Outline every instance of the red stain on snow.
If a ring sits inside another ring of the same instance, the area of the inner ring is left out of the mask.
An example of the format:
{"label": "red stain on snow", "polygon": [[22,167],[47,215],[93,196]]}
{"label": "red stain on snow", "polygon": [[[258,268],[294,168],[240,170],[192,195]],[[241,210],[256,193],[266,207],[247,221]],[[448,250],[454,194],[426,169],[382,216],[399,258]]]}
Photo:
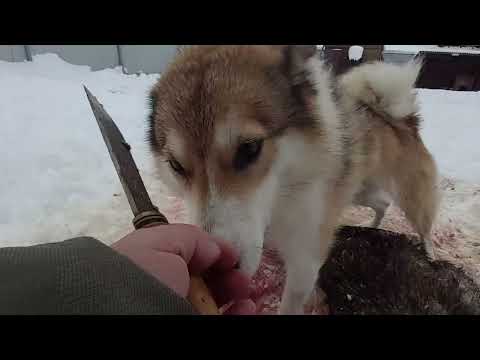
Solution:
{"label": "red stain on snow", "polygon": [[285,270],[283,264],[283,262],[278,254],[272,250],[265,249],[262,256],[262,260],[260,266],[253,279],[252,284],[252,300],[257,304],[257,313],[266,315],[271,314],[275,314],[279,304],[285,281]]}

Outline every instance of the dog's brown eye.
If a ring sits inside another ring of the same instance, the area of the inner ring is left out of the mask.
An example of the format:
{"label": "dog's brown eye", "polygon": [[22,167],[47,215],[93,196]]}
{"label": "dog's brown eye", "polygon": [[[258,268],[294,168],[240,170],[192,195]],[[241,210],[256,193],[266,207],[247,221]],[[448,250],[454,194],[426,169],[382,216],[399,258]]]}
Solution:
{"label": "dog's brown eye", "polygon": [[171,160],[167,160],[167,161],[174,172],[175,172],[181,176],[184,177],[186,176],[186,172],[182,165],[176,160],[174,159],[169,159]]}
{"label": "dog's brown eye", "polygon": [[261,152],[263,145],[263,140],[256,141],[252,141],[241,144],[238,149],[234,159],[233,164],[234,168],[238,171],[240,171],[246,168],[257,160]]}

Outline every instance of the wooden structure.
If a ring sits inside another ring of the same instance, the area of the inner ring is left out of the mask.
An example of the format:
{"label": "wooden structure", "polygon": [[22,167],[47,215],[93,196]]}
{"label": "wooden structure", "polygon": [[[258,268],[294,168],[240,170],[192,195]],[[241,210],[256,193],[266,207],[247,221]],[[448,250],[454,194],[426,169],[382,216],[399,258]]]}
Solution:
{"label": "wooden structure", "polygon": [[355,63],[349,60],[348,54],[348,50],[353,45],[324,45],[322,57],[327,63],[331,65],[335,74],[339,75],[345,72],[350,68],[355,65],[359,63],[374,61],[382,61],[383,57],[384,45],[361,45],[364,49],[362,61]]}
{"label": "wooden structure", "polygon": [[422,58],[424,62],[423,68],[417,83],[417,88],[440,89],[462,91],[480,91],[480,54],[441,52],[419,52],[416,57]]}

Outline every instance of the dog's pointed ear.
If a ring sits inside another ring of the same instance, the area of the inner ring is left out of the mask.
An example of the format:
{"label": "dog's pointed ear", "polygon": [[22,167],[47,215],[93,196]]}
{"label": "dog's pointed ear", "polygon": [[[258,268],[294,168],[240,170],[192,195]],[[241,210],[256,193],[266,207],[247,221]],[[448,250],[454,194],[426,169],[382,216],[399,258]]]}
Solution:
{"label": "dog's pointed ear", "polygon": [[316,45],[284,45],[279,48],[282,53],[281,71],[285,75],[289,82],[293,96],[302,104],[311,104],[312,97],[316,94],[316,90],[311,78],[307,63],[315,56],[317,56],[318,50]]}
{"label": "dog's pointed ear", "polygon": [[298,85],[307,81],[307,76],[306,65],[309,60],[317,54],[317,45],[288,45],[283,47],[283,67],[286,74],[290,80],[293,85]]}
{"label": "dog's pointed ear", "polygon": [[180,54],[186,50],[188,48],[193,46],[191,45],[177,45],[176,48],[176,53],[179,54]]}

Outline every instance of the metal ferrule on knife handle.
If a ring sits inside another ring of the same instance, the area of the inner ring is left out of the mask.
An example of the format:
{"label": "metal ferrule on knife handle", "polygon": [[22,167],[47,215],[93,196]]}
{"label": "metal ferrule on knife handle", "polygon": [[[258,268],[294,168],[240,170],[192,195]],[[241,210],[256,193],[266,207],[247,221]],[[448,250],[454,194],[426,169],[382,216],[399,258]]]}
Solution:
{"label": "metal ferrule on knife handle", "polygon": [[168,221],[164,215],[159,212],[153,211],[144,211],[137,215],[133,220],[133,224],[135,228],[135,229],[139,229],[150,226],[163,225],[168,224]]}
{"label": "metal ferrule on knife handle", "polygon": [[[219,315],[220,312],[210,292],[203,279],[197,276],[191,276],[189,290],[187,298],[194,308],[202,315]],[[134,218],[133,223],[135,228],[138,229],[168,224],[168,221],[165,216],[158,211],[146,211],[139,214]]]}

